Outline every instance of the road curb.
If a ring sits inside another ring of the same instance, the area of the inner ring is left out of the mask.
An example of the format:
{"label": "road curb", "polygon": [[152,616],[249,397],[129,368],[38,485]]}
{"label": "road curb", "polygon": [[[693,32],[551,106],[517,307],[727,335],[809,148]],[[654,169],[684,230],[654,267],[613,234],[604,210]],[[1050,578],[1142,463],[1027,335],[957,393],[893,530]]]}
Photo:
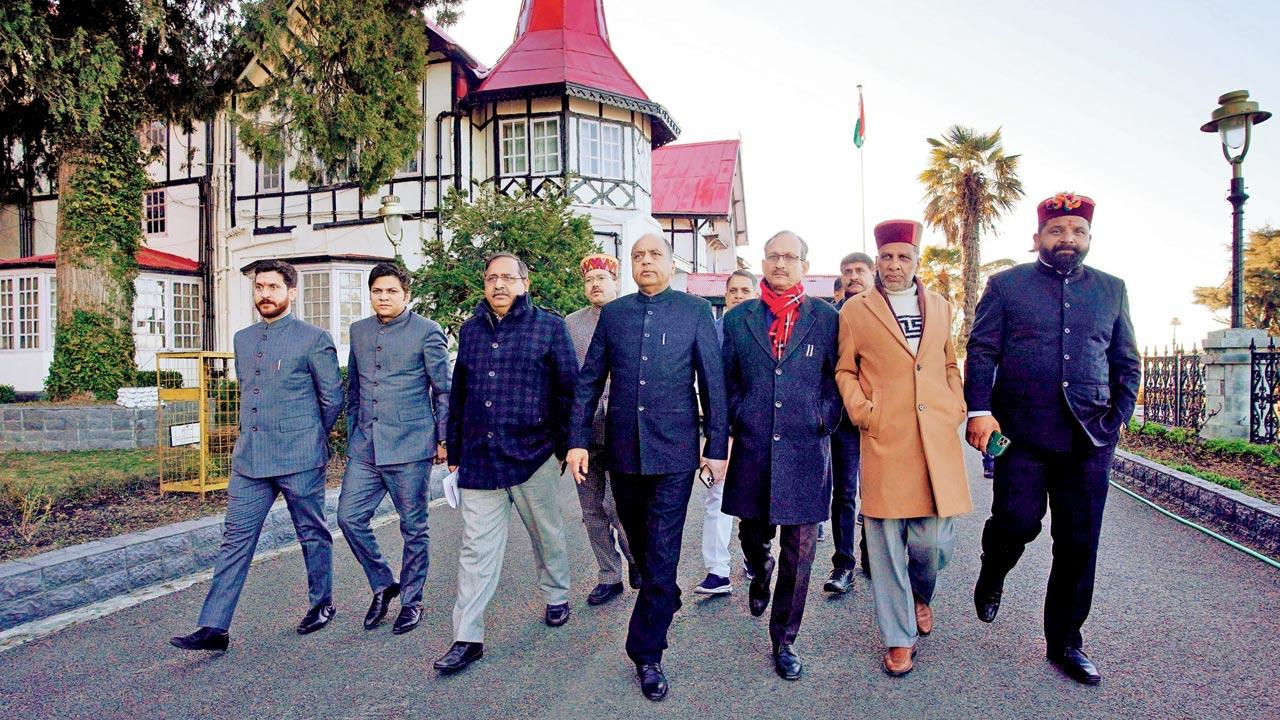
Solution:
{"label": "road curb", "polygon": [[1117,450],[1112,465],[1113,479],[1148,498],[1176,514],[1205,526],[1274,558],[1280,559],[1280,506],[1216,484],[1123,450]]}
{"label": "road curb", "polygon": [[[0,565],[0,631],[210,569],[222,539],[223,514],[67,547]],[[271,506],[254,557],[297,544],[297,538],[283,498]],[[325,495],[325,518],[331,530],[337,529],[336,512],[340,488],[329,488]],[[427,499],[442,498],[443,466],[434,466]],[[378,507],[375,518],[395,511],[389,496]]]}

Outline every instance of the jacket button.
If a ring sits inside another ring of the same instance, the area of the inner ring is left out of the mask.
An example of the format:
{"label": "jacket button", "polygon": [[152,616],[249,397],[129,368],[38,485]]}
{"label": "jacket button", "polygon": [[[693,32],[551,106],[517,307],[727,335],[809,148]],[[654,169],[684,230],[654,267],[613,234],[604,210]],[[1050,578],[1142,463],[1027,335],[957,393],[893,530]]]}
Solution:
{"label": "jacket button", "polygon": [[918,364],[917,363],[916,370],[918,371],[922,371],[922,365]]}
{"label": "jacket button", "polygon": [[1071,359],[1069,354],[1064,354],[1064,360],[1069,360]]}
{"label": "jacket button", "polygon": [[496,376],[496,372],[492,370],[488,372],[488,376],[490,377],[494,377]]}
{"label": "jacket button", "polygon": [[382,350],[381,346],[376,346],[375,350],[380,352]]}
{"label": "jacket button", "polygon": [[643,406],[639,406],[638,409],[639,412],[643,412],[645,409],[645,407]]}
{"label": "jacket button", "polygon": [[652,310],[648,310],[647,313],[647,315],[651,316],[653,315],[653,311]]}
{"label": "jacket button", "polygon": [[372,383],[374,387],[377,387],[379,385],[378,381],[375,381]]}
{"label": "jacket button", "polygon": [[378,400],[376,398],[372,400],[372,404],[377,404]]}
{"label": "jacket button", "polygon": [[1062,385],[1064,388],[1069,387],[1069,383],[1068,381],[1064,381],[1063,380]]}
{"label": "jacket button", "polygon": [[1071,331],[1070,328],[1064,328],[1064,333],[1066,334],[1070,334]]}
{"label": "jacket button", "polygon": [[775,375],[782,376],[783,372],[781,368],[776,368],[775,371]]}
{"label": "jacket button", "polygon": [[376,364],[374,368],[379,370],[383,368],[382,367],[380,364]]}
{"label": "jacket button", "polygon": [[776,434],[774,434],[772,439],[776,442],[781,440],[781,439],[780,435]]}
{"label": "jacket button", "polygon": [[259,410],[255,407],[251,409],[251,412],[256,414],[258,411]]}
{"label": "jacket button", "polygon": [[642,361],[647,361],[648,359],[648,357],[646,356],[642,356]]}
{"label": "jacket button", "polygon": [[253,426],[252,429],[253,432],[257,432],[258,431],[258,427],[257,426]]}
{"label": "jacket button", "polygon": [[255,370],[255,374],[256,376],[260,376],[261,375],[261,371],[259,370]]}
{"label": "jacket button", "polygon": [[257,352],[256,355],[258,358],[262,358],[263,356],[263,352]]}
{"label": "jacket button", "polygon": [[1070,308],[1071,306],[1070,302],[1064,302],[1064,307],[1066,308]]}
{"label": "jacket button", "polygon": [[642,379],[642,380],[639,381],[639,384],[642,386],[646,385],[646,381]]}
{"label": "jacket button", "polygon": [[917,407],[918,411],[922,411],[921,412],[925,411],[926,407],[924,404],[919,404]]}
{"label": "jacket button", "polygon": [[493,432],[487,432],[486,435],[487,438],[492,439],[494,436]]}
{"label": "jacket button", "polygon": [[774,403],[776,408],[781,408],[782,406],[782,402],[780,401],[775,401],[775,403]]}
{"label": "jacket button", "polygon": [[643,337],[648,338],[650,337],[650,333],[647,332],[643,334]]}
{"label": "jacket button", "polygon": [[372,420],[374,422],[378,422],[378,418],[377,417],[373,417]]}
{"label": "jacket button", "polygon": [[498,349],[499,347],[499,343],[495,342],[491,344],[493,349]]}
{"label": "jacket button", "polygon": [[254,388],[252,392],[253,392],[254,395],[258,395],[260,392],[261,391],[257,388]]}
{"label": "jacket button", "polygon": [[492,401],[488,400],[484,401],[484,406],[487,408],[492,407]]}
{"label": "jacket button", "polygon": [[268,339],[268,336],[264,333],[261,337],[262,340],[264,340]]}

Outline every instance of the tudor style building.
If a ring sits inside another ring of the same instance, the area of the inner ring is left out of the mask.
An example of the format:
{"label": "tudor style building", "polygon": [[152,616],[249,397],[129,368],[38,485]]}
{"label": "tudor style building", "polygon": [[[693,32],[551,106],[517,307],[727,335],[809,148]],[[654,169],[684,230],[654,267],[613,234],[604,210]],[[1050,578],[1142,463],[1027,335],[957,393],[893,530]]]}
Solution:
{"label": "tudor style building", "polygon": [[[442,233],[437,212],[449,187],[468,192],[489,183],[504,192],[569,193],[577,211],[588,216],[603,251],[620,256],[624,292],[634,289],[626,248],[644,232],[664,232],[676,248],[678,289],[687,273],[726,271],[738,266],[737,249],[747,243],[740,142],[669,145],[681,131],[667,111],[641,88],[612,50],[602,0],[521,0],[514,42],[490,69],[429,20],[422,20],[429,47],[427,72],[420,89],[424,118],[419,151],[379,192],[362,197],[356,184],[339,175],[316,187],[291,178],[292,160],[276,166],[257,162],[241,147],[225,112],[187,132],[157,123],[144,130],[146,142],[164,150],[148,171],[155,184],[144,196],[144,241],[151,265],[144,264],[135,319],[139,367],[152,370],[156,351],[190,348],[187,298],[193,282],[201,300],[198,315],[199,348],[228,350],[234,331],[255,321],[248,271],[262,258],[283,257],[298,266],[300,291],[295,313],[332,333],[345,363],[351,322],[370,313],[365,282],[371,266],[395,255],[378,215],[381,195],[396,194],[406,212],[400,251],[410,268],[423,264],[421,239]],[[0,375],[23,392],[40,391],[51,355],[56,191],[51,188],[27,205],[0,206]],[[247,82],[261,81],[267,71],[251,60],[240,76]],[[184,280],[158,279],[166,269]],[[31,327],[41,328],[38,340],[31,340]]]}

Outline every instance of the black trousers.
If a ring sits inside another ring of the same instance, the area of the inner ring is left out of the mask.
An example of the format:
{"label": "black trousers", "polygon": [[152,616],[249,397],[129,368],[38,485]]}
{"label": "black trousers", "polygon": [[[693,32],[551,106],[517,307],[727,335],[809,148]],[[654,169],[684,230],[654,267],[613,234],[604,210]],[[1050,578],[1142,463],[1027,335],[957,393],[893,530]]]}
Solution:
{"label": "black trousers", "polygon": [[626,653],[636,665],[660,662],[667,646],[667,634],[674,615],[681,605],[677,574],[686,515],[694,478],[693,471],[664,475],[613,474],[610,483],[615,498],[618,516],[624,528],[633,557],[641,576],[641,584],[630,620],[626,646]]}
{"label": "black trousers", "polygon": [[1099,537],[1115,446],[1095,447],[1078,436],[1070,452],[1046,451],[1015,443],[995,461],[992,513],[985,526],[982,541],[984,571],[1001,578],[1016,564],[1028,543],[1038,536],[1046,509],[1052,509],[1050,533],[1053,541],[1053,559],[1046,593],[1044,621],[1045,636],[1050,650],[1082,647],[1081,629],[1091,609]]}
{"label": "black trousers", "polygon": [[857,499],[860,465],[860,431],[845,418],[831,436],[831,447],[833,478],[833,492],[831,504],[831,524],[834,553],[832,557],[833,568],[839,570],[853,570],[857,563],[854,549],[857,509]]}
{"label": "black trousers", "polygon": [[[775,653],[780,644],[793,644],[798,634],[805,607],[812,566],[816,551],[817,528],[815,524],[781,525],[780,552],[769,623],[770,636]],[[739,535],[746,562],[756,577],[761,577],[778,526],[761,520],[741,519],[739,525]]]}

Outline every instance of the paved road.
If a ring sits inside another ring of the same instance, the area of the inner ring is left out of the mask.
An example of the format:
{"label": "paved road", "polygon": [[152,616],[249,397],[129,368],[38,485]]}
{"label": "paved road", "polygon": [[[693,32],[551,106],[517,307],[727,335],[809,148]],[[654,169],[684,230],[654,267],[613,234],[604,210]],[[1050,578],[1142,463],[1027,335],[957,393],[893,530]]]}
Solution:
{"label": "paved road", "polygon": [[[588,607],[583,599],[596,578],[574,493],[567,480],[561,497],[570,535],[574,613],[568,625],[554,630],[543,625],[526,534],[514,523],[501,586],[490,608],[486,657],[458,676],[439,678],[429,666],[449,645],[460,523],[457,513],[444,506],[433,511],[428,610],[423,626],[407,636],[394,637],[387,626],[367,633],[359,625],[368,599],[364,579],[344,543],[335,552],[338,616],[332,627],[305,638],[293,632],[306,598],[301,557],[293,551],[258,564],[251,573],[226,655],[183,653],[167,646],[167,637],[190,630],[207,588],[206,582],[0,654],[0,718],[469,718],[921,718],[1280,718],[1280,573],[1113,491],[1106,518],[1095,611],[1086,629],[1086,644],[1106,676],[1098,688],[1079,687],[1046,663],[1039,627],[1049,554],[1048,532],[1032,546],[1007,583],[1005,604],[992,627],[977,622],[968,596],[976,573],[981,510],[962,519],[957,558],[940,579],[935,632],[923,642],[915,672],[902,680],[884,676],[866,577],[846,598],[827,599],[816,581],[798,645],[807,673],[799,683],[786,683],[772,674],[765,620],[750,617],[740,576],[732,597],[687,601],[675,621],[665,665],[673,684],[667,701],[657,706],[642,698],[621,647],[634,592],[602,608]],[[697,486],[691,508],[680,575],[687,589],[701,579]],[[970,457],[977,505],[989,504],[989,486]],[[400,543],[394,522],[377,531],[384,548],[398,555]],[[829,543],[820,544],[815,576],[828,570]]]}

